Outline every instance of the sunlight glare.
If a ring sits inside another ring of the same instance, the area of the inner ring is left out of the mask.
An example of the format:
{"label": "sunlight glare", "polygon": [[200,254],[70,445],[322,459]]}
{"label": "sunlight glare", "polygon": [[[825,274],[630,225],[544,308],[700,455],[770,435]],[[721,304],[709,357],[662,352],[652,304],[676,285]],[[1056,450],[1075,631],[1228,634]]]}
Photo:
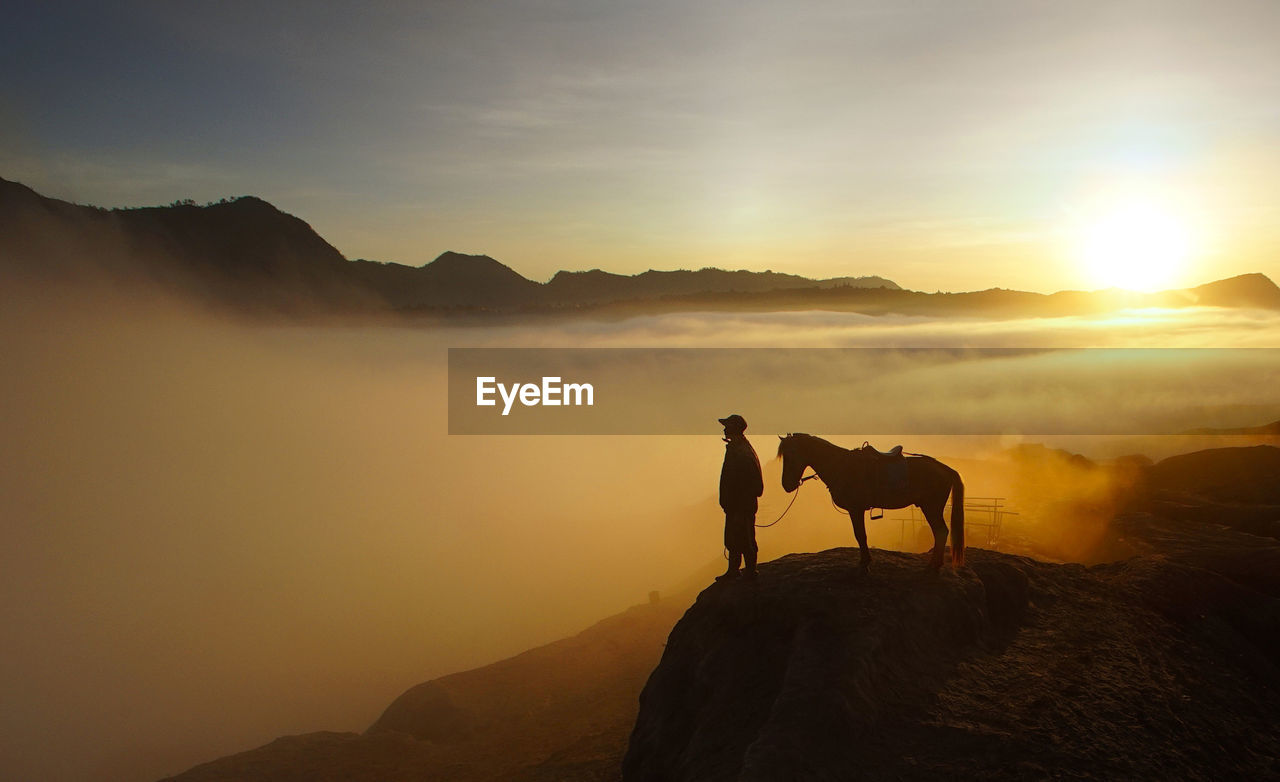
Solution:
{"label": "sunlight glare", "polygon": [[1091,279],[1103,286],[1139,291],[1152,291],[1172,286],[1180,277],[1192,252],[1191,238],[1185,222],[1171,210],[1150,201],[1134,201],[1111,206],[1099,212],[1084,224],[1080,239],[1080,257]]}

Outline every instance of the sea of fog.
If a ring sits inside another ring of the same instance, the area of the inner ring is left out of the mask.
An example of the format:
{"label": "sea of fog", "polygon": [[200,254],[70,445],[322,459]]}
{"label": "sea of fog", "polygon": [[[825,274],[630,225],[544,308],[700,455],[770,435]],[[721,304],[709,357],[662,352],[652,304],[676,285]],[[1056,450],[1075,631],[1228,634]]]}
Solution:
{"label": "sea of fog", "polygon": [[[1280,347],[1280,319],[1273,313],[1206,310],[1132,312],[1119,317],[988,321],[864,316],[843,313],[677,314],[612,321],[580,320],[494,327],[316,326],[243,320],[166,302],[28,292],[0,309],[0,352],[6,369],[0,391],[0,613],[5,663],[0,669],[0,778],[20,780],[148,780],[288,734],[319,730],[364,730],[396,695],[419,681],[484,664],[571,634],[648,596],[690,588],[722,560],[715,490],[723,449],[714,419],[700,435],[654,436],[448,436],[446,358],[449,347]],[[1030,412],[1062,403],[1012,392],[989,371],[948,398],[963,415],[994,422],[988,436],[910,439],[907,448],[959,459],[977,459],[1027,439],[996,424],[1013,403]],[[761,531],[763,559],[806,547],[852,544],[848,529],[817,487],[805,490],[790,532]],[[1212,407],[1254,425],[1280,417],[1257,383],[1239,382],[1221,367],[1205,367],[1215,378]],[[1049,443],[1098,457],[1143,450],[1153,457],[1212,444],[1209,439],[1061,437]],[[769,478],[760,519],[779,513],[787,501],[776,482],[772,433],[751,431]],[[1176,408],[1191,401],[1162,388],[1132,388],[1145,404]],[[972,477],[970,495],[1010,491],[997,473]],[[879,405],[909,407],[913,394],[877,399]],[[881,537],[872,528],[873,547],[914,543]]]}

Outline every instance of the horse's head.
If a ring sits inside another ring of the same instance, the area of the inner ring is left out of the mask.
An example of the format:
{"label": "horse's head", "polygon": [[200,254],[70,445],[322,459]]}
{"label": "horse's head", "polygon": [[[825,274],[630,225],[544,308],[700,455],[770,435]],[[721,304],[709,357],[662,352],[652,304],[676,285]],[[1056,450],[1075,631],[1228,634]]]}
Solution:
{"label": "horse's head", "polygon": [[777,454],[783,461],[781,484],[785,491],[789,493],[794,491],[800,486],[802,473],[809,465],[807,460],[799,452],[803,437],[792,433],[780,438]]}

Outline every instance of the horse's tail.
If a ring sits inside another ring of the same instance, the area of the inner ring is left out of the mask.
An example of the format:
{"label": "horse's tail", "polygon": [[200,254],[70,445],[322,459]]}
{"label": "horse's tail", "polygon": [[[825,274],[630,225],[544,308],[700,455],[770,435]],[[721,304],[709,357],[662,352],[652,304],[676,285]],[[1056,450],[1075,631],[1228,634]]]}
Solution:
{"label": "horse's tail", "polygon": [[958,471],[951,470],[952,479],[951,498],[952,507],[951,518],[951,534],[953,567],[958,568],[964,566],[964,486]]}

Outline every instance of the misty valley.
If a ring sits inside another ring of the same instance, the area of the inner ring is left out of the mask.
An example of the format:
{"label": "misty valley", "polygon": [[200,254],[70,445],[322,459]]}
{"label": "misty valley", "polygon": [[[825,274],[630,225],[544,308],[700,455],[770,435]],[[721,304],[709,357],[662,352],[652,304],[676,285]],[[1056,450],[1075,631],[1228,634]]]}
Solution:
{"label": "misty valley", "polygon": [[[171,298],[121,298],[90,290],[67,298],[34,291],[4,313],[4,348],[12,379],[4,390],[5,514],[13,523],[4,561],[6,613],[16,637],[11,730],[80,747],[63,759],[69,775],[125,778],[149,767],[155,776],[228,755],[180,779],[306,778],[319,767],[390,780],[448,767],[452,779],[563,778],[569,765],[616,770],[635,723],[659,762],[670,743],[636,721],[636,697],[661,657],[665,636],[722,564],[713,489],[722,449],[714,418],[727,406],[760,411],[750,431],[766,473],[759,522],[777,518],[791,498],[781,490],[768,421],[800,420],[810,401],[768,394],[771,366],[734,363],[715,370],[748,380],[738,396],[703,400],[699,389],[684,389],[709,420],[700,435],[459,438],[446,434],[446,349],[523,344],[583,348],[716,346],[754,341],[819,348],[890,345],[1275,347],[1267,314],[1237,321],[1206,309],[1108,324],[1103,341],[1093,319],[950,322],[818,313],[664,315],[537,326],[419,328],[269,323],[205,310]],[[1012,416],[1054,415],[1067,399],[1034,396],[1028,373],[1046,354],[1031,351],[994,372],[982,356],[928,371],[900,362],[888,376],[899,395],[849,395],[887,421],[913,421],[939,403],[987,431],[979,435],[883,434],[873,441],[943,457],[963,474],[970,497],[1001,497],[1006,514],[996,535],[971,512],[970,547],[1053,563],[1112,563],[1154,555],[1202,568],[1262,595],[1274,595],[1263,564],[1275,553],[1274,464],[1256,459],[1153,473],[1186,453],[1267,442],[1232,429],[1280,418],[1258,383],[1234,382],[1211,349],[1190,375],[1214,378],[1212,399],[1126,384],[1151,409],[1195,409],[1191,419],[1221,427],[1216,433],[1037,436],[1000,428]],[[820,487],[808,487],[778,526],[760,531],[761,590],[824,578],[855,561],[849,524]],[[892,512],[868,525],[872,549],[909,552],[871,576],[912,595],[916,556],[931,545],[922,520]],[[1038,611],[967,603],[972,576],[944,577],[980,628],[937,641],[951,649],[984,649]],[[1063,588],[1053,571],[1009,568],[979,550],[973,569],[988,595],[1012,593],[1026,607]],[[548,704],[532,726],[504,710],[506,697]],[[128,719],[105,720],[73,703],[112,702]],[[714,593],[718,611],[741,611],[743,595]],[[827,396],[839,391],[819,362],[813,386]],[[1081,599],[1111,586],[1072,581]],[[853,448],[864,438],[836,434],[831,439]],[[747,704],[706,706],[755,713]],[[793,559],[824,550],[827,560]],[[1096,578],[1131,578],[1105,569]],[[1136,614],[1115,622],[1154,622]],[[1244,627],[1244,645],[1261,638]]]}

